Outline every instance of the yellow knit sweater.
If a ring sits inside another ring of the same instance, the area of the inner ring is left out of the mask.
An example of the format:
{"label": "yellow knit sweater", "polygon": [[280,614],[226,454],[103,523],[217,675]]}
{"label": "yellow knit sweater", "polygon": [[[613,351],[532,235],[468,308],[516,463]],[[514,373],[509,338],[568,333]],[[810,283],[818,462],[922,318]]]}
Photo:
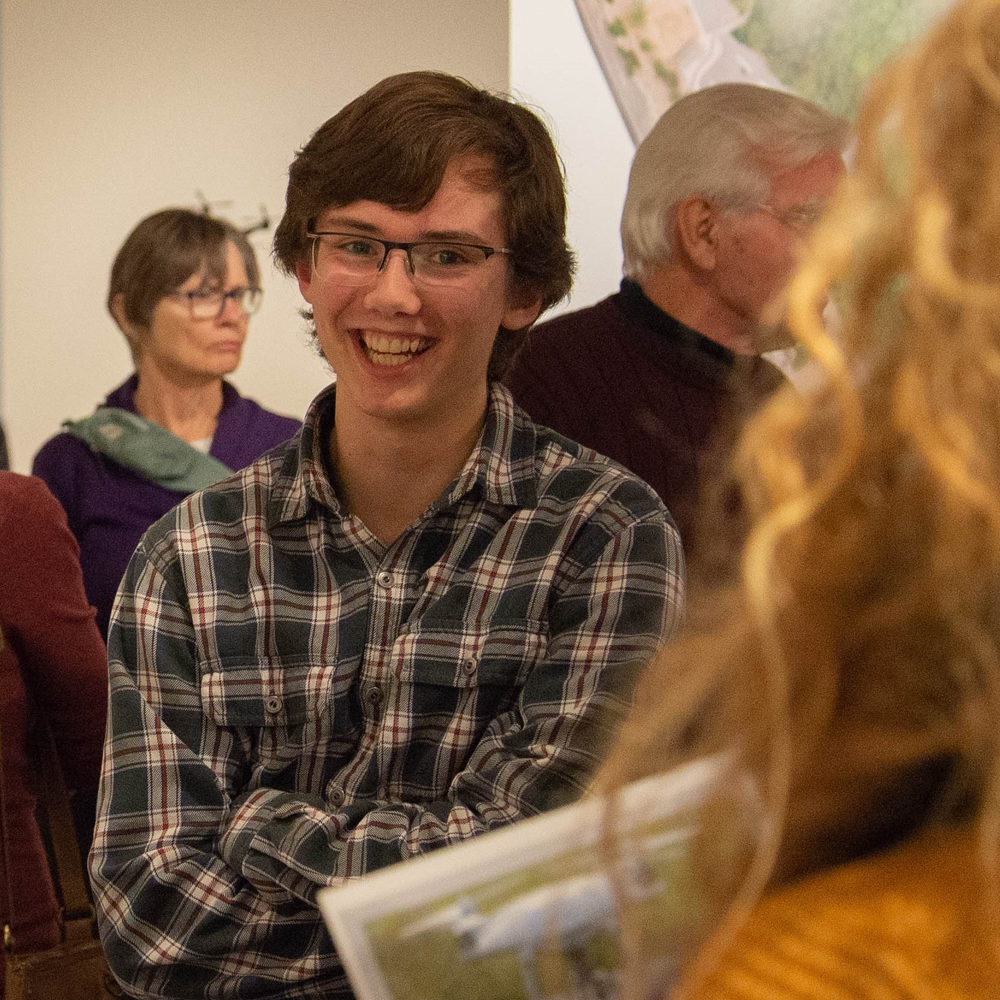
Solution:
{"label": "yellow knit sweater", "polygon": [[988,947],[981,929],[974,836],[968,829],[927,833],[888,853],[812,876],[771,894],[760,902],[723,960],[698,995],[699,1000],[985,1000],[1000,997],[995,948]]}

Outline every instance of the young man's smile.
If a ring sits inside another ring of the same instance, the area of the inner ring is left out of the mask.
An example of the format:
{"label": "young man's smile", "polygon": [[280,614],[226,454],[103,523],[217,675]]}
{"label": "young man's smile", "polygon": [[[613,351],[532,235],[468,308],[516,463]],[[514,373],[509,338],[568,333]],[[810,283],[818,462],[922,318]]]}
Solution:
{"label": "young man's smile", "polygon": [[368,358],[374,364],[388,366],[398,366],[425,352],[431,343],[427,337],[414,337],[371,331],[359,331],[358,336]]}

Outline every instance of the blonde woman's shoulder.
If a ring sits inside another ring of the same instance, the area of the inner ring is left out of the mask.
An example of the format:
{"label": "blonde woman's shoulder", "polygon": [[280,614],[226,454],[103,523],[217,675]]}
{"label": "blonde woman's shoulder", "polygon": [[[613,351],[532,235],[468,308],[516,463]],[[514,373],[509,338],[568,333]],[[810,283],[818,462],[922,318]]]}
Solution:
{"label": "blonde woman's shoulder", "polygon": [[893,1000],[933,998],[937,1000],[978,1000],[1000,996],[994,949],[986,947],[979,893],[982,887],[974,832],[969,828],[950,828],[922,834],[894,850],[814,875],[770,894],[758,904],[717,969],[697,995],[699,1000]]}

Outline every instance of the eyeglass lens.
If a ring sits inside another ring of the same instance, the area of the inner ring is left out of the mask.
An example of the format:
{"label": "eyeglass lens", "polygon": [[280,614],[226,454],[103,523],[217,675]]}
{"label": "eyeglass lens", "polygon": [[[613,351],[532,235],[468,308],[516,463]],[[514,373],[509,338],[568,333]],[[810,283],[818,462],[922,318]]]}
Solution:
{"label": "eyeglass lens", "polygon": [[232,300],[249,315],[254,313],[259,307],[262,297],[261,289],[240,287],[224,292],[217,290],[202,290],[186,293],[190,304],[191,315],[197,319],[217,318],[224,312],[227,300]]}
{"label": "eyeglass lens", "polygon": [[408,249],[401,247],[392,248],[380,240],[346,234],[325,234],[313,237],[313,266],[317,277],[334,279],[342,283],[363,284],[371,281],[382,268],[389,253],[394,249],[407,253],[410,270],[415,280],[428,284],[458,284],[469,279],[487,260],[492,251],[476,246],[458,243],[427,242],[409,244]]}

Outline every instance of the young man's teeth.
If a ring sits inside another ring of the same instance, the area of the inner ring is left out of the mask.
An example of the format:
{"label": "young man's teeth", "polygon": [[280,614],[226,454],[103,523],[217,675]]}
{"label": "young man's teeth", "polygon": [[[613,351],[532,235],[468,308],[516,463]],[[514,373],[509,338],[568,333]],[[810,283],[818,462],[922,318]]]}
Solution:
{"label": "young man's teeth", "polygon": [[424,341],[419,338],[415,339],[395,337],[384,335],[374,335],[362,334],[362,341],[366,349],[366,353],[371,361],[385,365],[398,365],[404,363],[424,347]]}
{"label": "young man's teeth", "polygon": [[400,365],[408,361],[413,356],[409,354],[392,354],[369,351],[368,356],[371,361],[377,364],[385,366],[395,366]]}

